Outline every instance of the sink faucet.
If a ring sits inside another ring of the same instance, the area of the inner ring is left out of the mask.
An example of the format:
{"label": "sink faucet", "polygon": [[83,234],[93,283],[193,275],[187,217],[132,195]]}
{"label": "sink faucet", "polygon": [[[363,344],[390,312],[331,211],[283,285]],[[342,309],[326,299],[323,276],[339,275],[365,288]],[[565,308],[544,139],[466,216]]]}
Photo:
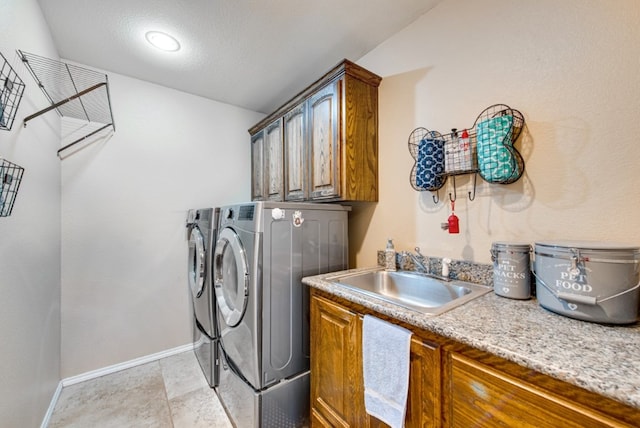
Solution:
{"label": "sink faucet", "polygon": [[449,274],[449,269],[451,261],[452,260],[447,258],[443,259],[442,270],[442,275],[435,274],[430,272],[429,268],[425,264],[425,257],[420,251],[420,247],[415,247],[415,254],[408,251],[402,252],[411,258],[413,262],[418,268],[420,272],[426,275],[440,280],[447,281],[451,281]]}
{"label": "sink faucet", "polygon": [[412,260],[415,265],[424,273],[429,273],[429,269],[425,266],[424,261],[425,263],[425,258],[423,254],[420,252],[420,248],[419,247],[415,247],[414,251],[415,249],[416,255],[411,252],[405,252]]}

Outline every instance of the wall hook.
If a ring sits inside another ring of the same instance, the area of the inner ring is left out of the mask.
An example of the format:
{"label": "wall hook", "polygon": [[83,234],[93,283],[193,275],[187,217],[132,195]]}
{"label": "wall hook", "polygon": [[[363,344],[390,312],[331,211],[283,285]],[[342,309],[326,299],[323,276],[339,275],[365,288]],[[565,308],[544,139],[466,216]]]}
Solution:
{"label": "wall hook", "polygon": [[453,194],[453,199],[450,191],[449,193],[449,198],[451,202],[455,202],[455,201],[457,197],[456,185],[455,176],[452,177],[453,181],[453,189],[454,193]]}
{"label": "wall hook", "polygon": [[476,187],[477,173],[474,173],[473,178],[473,196],[471,191],[468,192],[468,196],[470,201],[472,201],[475,199],[476,193]]}
{"label": "wall hook", "polygon": [[436,190],[436,196],[432,195],[432,197],[434,204],[438,204],[439,200],[440,200],[439,197],[439,192],[440,191]]}

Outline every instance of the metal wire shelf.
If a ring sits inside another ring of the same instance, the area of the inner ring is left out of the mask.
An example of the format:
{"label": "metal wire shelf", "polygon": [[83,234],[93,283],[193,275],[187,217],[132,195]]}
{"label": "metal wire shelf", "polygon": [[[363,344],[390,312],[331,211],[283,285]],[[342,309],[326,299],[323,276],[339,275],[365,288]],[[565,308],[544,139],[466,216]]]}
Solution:
{"label": "metal wire shelf", "polygon": [[11,214],[22,178],[25,169],[4,159],[0,158],[0,217],[5,217]]}
{"label": "metal wire shelf", "polygon": [[[409,151],[415,161],[410,174],[410,183],[415,190],[436,192],[444,186],[448,177],[454,177],[454,196],[449,195],[451,201],[455,200],[455,175],[474,174],[473,184],[474,188],[473,195],[469,191],[469,197],[472,201],[475,196],[476,175],[479,174],[487,183],[502,184],[510,184],[520,179],[524,172],[524,160],[514,145],[524,126],[524,118],[522,113],[504,104],[496,104],[487,108],[478,115],[472,127],[463,130],[453,129],[451,133],[444,134],[421,127],[414,129],[409,136],[408,143]],[[439,198],[434,197],[434,202],[438,202]]]}
{"label": "metal wire shelf", "polygon": [[75,140],[58,150],[58,156],[63,151],[100,132],[109,128],[115,131],[115,124],[110,100],[108,78],[106,74],[101,73],[61,61],[54,60],[18,50],[18,54],[35,80],[45,96],[52,105],[25,118],[24,123],[25,127],[27,122],[51,110],[56,110],[61,117],[68,117],[92,123],[92,130],[83,137]]}
{"label": "metal wire shelf", "polygon": [[25,85],[21,79],[13,69],[4,56],[0,52],[0,129],[9,131],[12,127],[17,111],[25,89]]}

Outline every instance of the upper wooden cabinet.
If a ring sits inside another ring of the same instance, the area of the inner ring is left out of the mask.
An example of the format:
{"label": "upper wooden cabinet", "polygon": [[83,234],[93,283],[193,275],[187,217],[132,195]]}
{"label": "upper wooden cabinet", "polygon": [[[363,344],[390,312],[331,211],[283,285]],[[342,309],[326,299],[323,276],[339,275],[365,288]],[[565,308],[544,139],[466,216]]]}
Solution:
{"label": "upper wooden cabinet", "polygon": [[306,197],[307,182],[305,166],[307,162],[305,158],[306,152],[305,148],[306,122],[307,116],[306,112],[307,102],[302,102],[285,114],[284,119],[284,186],[285,200],[290,201],[303,201]]}
{"label": "upper wooden cabinet", "polygon": [[330,83],[310,97],[308,104],[308,114],[309,132],[308,139],[309,161],[309,187],[310,199],[314,200],[318,199],[333,198],[341,195],[340,182],[340,157],[347,155],[340,152],[339,131],[339,117],[340,87],[344,80],[339,79]]}
{"label": "upper wooden cabinet", "polygon": [[283,143],[282,120],[275,120],[257,133],[251,136],[252,196],[252,200],[271,200],[282,201],[284,193],[283,186]]}
{"label": "upper wooden cabinet", "polygon": [[265,170],[264,155],[264,130],[261,131],[251,136],[251,194],[252,200],[265,200],[264,185]]}
{"label": "upper wooden cabinet", "polygon": [[[324,76],[249,130],[253,143],[258,136],[275,123],[280,123],[281,128],[282,160],[281,192],[252,192],[252,200],[266,199],[296,201],[310,200],[317,201],[378,201],[378,86],[382,78],[345,59]],[[275,180],[268,186],[275,190],[277,175],[267,172],[271,166],[266,152],[261,155],[252,149],[252,177],[263,177],[263,181]],[[268,150],[269,145],[265,139],[264,151]],[[259,185],[251,188],[257,190]]]}
{"label": "upper wooden cabinet", "polygon": [[264,165],[265,169],[264,174],[265,191],[264,192],[267,200],[271,200],[282,201],[284,193],[283,188],[283,167],[282,120],[277,120],[265,128],[264,135]]}

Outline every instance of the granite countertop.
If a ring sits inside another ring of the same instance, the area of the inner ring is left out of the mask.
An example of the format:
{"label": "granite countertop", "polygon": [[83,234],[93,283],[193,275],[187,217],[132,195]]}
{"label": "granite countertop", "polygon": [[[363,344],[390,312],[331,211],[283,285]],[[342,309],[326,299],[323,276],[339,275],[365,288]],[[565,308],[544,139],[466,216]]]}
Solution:
{"label": "granite countertop", "polygon": [[[539,306],[537,300],[514,300],[500,297],[491,292],[435,317],[422,314],[351,290],[325,280],[329,276],[335,276],[336,272],[303,278],[303,283],[421,328],[488,352],[550,376],[600,394],[636,408],[640,408],[640,323],[629,326],[607,326],[573,319],[552,313]],[[355,272],[372,268],[362,268],[343,272]]]}

